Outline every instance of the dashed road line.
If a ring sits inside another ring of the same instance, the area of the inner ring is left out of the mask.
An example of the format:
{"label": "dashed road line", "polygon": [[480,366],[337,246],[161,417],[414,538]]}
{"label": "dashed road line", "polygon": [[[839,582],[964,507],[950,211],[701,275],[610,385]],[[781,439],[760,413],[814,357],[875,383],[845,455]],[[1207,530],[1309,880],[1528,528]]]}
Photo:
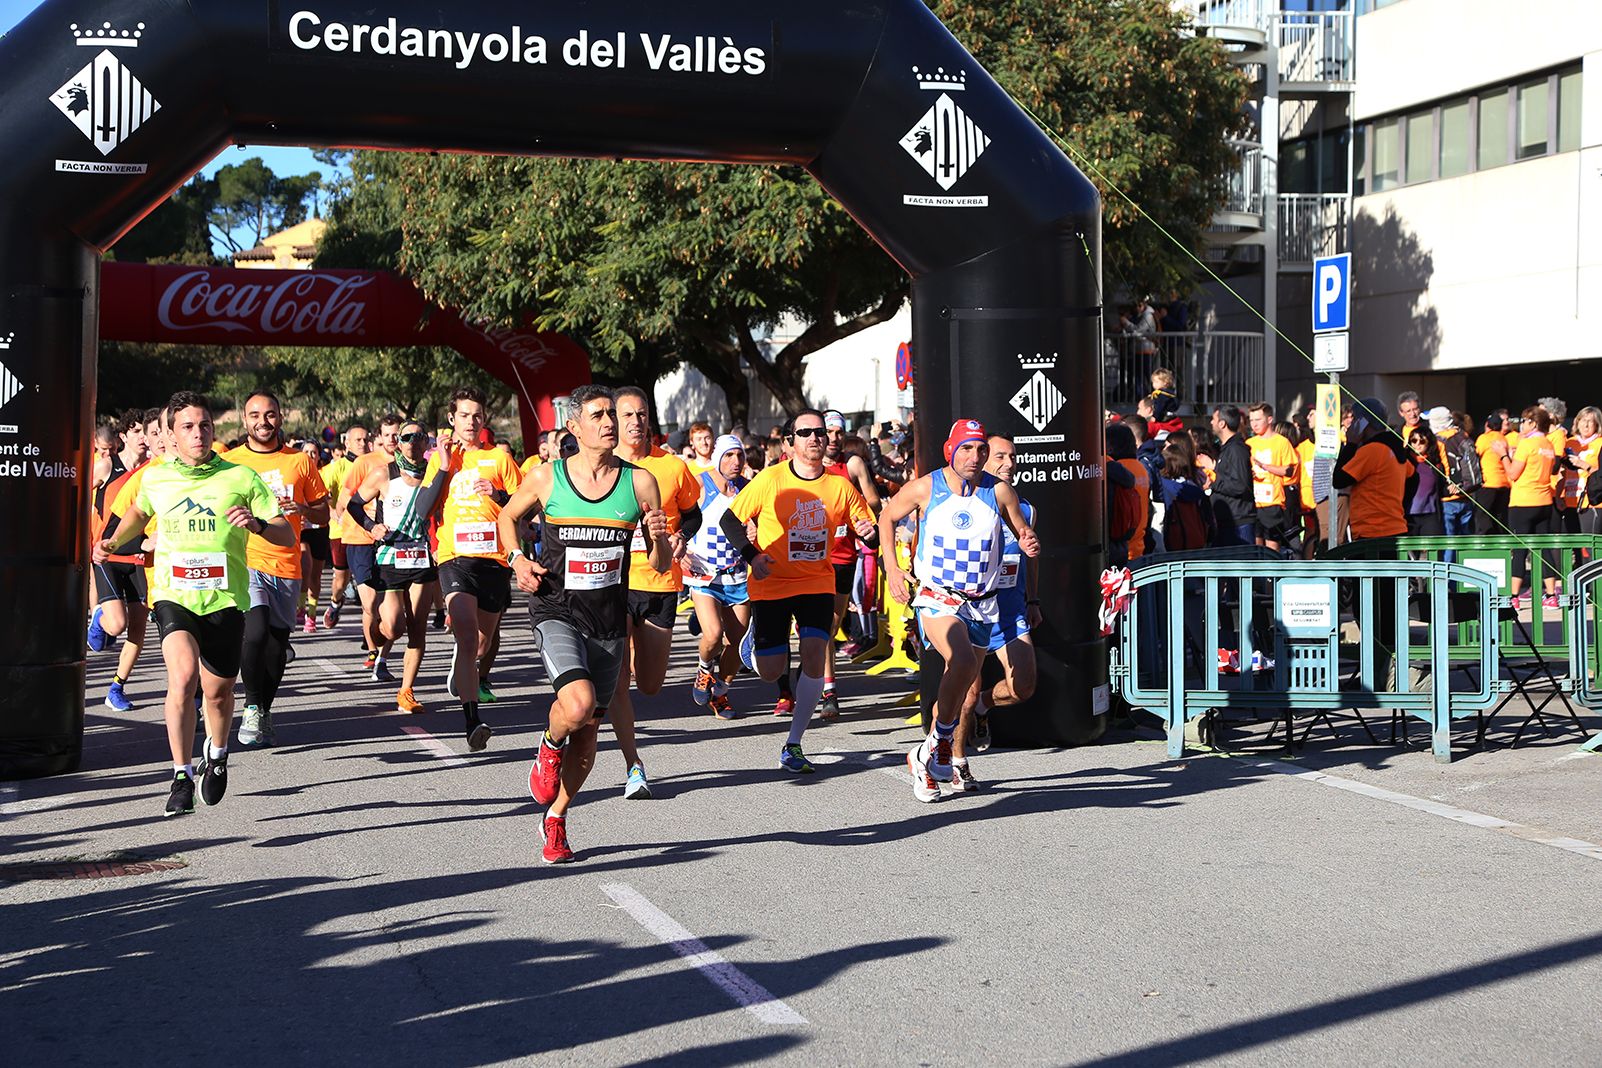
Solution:
{"label": "dashed road line", "polygon": [[444,742],[423,728],[406,724],[399,729],[413,738],[417,745],[448,766],[465,766],[468,762],[461,757]]}

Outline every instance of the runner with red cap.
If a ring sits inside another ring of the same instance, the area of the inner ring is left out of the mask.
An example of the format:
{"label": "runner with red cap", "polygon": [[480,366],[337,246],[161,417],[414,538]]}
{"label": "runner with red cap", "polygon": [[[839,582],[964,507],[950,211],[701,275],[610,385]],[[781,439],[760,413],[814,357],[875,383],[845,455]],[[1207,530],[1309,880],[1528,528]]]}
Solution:
{"label": "runner with red cap", "polygon": [[947,465],[902,487],[879,516],[879,540],[892,545],[896,523],[916,511],[920,515],[913,577],[906,574],[891,553],[885,559],[887,588],[897,602],[915,607],[924,636],[946,661],[939,685],[934,728],[929,736],[906,756],[918,801],[939,801],[939,783],[952,780],[952,740],[965,696],[978,675],[981,661],[1001,620],[996,596],[1003,574],[1004,530],[1011,529],[1024,556],[1037,557],[1040,546],[1012,487],[984,470],[989,451],[986,429],[978,420],[956,420],[943,446]]}

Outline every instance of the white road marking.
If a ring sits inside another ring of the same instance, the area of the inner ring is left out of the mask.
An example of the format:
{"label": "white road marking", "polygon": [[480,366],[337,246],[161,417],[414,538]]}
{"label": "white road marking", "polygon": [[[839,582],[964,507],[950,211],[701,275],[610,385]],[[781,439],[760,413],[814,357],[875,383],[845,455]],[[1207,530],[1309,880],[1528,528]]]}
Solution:
{"label": "white road marking", "polygon": [[810,1022],[720,955],[710,949],[679,923],[658,908],[627,883],[607,883],[600,887],[612,900],[649,932],[671,948],[737,1004],[764,1023],[777,1026],[804,1026]]}
{"label": "white road marking", "polygon": [[1592,859],[1602,860],[1602,846],[1589,842],[1556,834],[1550,831],[1394,791],[1273,760],[1247,761],[1252,766],[1404,807],[1477,828],[1489,830],[1523,840],[1552,847]]}
{"label": "white road marking", "polygon": [[400,727],[402,731],[411,736],[419,746],[444,763],[450,766],[463,766],[468,763],[445,743],[422,727],[408,725]]}
{"label": "white road marking", "polygon": [[8,817],[17,814],[21,811],[19,804],[21,793],[21,782],[11,782],[9,783],[0,783],[0,817]]}
{"label": "white road marking", "polygon": [[326,674],[339,679],[349,679],[349,673],[343,669],[331,659],[326,657],[318,657],[314,661]]}

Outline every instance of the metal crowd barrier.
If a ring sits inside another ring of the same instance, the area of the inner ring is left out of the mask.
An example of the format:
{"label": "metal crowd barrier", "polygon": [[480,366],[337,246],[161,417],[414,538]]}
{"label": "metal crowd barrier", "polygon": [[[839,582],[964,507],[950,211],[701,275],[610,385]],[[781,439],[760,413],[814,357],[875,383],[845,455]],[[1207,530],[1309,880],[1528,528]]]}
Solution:
{"label": "metal crowd barrier", "polygon": [[[1450,761],[1452,720],[1484,712],[1510,687],[1498,679],[1499,633],[1494,627],[1465,647],[1460,623],[1490,619],[1508,604],[1491,575],[1466,565],[1424,561],[1341,561],[1225,560],[1196,557],[1148,563],[1131,571],[1133,595],[1112,649],[1112,676],[1127,704],[1153,711],[1165,720],[1170,757],[1183,756],[1186,722],[1217,709],[1271,710],[1285,714],[1289,741],[1295,711],[1318,713],[1316,720],[1338,710],[1392,710],[1429,723],[1435,758]],[[1408,610],[1414,583],[1424,589],[1431,620],[1451,624],[1427,626],[1417,635]],[[1452,662],[1473,652],[1477,669],[1458,673],[1464,688],[1455,689]],[[1342,644],[1343,624],[1354,625],[1362,637],[1354,644]]]}
{"label": "metal crowd barrier", "polygon": [[[1571,573],[1565,592],[1571,594],[1576,602],[1571,617],[1569,662],[1575,697],[1580,704],[1592,710],[1602,709],[1602,645],[1599,641],[1596,585],[1602,581],[1602,560],[1594,560]],[[1602,750],[1602,732],[1598,732],[1580,748],[1589,751]]]}

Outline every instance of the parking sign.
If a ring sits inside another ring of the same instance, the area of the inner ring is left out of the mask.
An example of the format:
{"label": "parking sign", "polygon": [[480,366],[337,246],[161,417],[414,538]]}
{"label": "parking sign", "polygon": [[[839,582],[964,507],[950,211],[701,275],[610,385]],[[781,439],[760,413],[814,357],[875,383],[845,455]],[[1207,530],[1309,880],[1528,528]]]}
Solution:
{"label": "parking sign", "polygon": [[1349,330],[1350,294],[1350,253],[1315,259],[1313,274],[1313,329],[1314,333]]}

